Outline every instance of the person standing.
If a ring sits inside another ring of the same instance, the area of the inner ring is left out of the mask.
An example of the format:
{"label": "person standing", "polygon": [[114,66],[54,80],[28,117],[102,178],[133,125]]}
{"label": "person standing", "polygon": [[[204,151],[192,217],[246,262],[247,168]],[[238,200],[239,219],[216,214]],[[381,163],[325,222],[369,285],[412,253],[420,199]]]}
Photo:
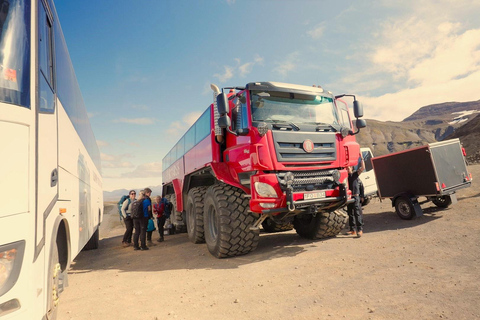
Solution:
{"label": "person standing", "polygon": [[166,219],[165,209],[166,209],[168,202],[169,201],[165,198],[161,198],[160,196],[155,197],[155,202],[153,206],[153,213],[157,220],[157,225],[159,233],[160,238],[159,236],[158,242],[163,242],[164,240],[164,226]]}
{"label": "person standing", "polygon": [[134,202],[136,194],[135,190],[130,190],[129,194],[129,198],[128,198],[123,202],[121,210],[124,222],[125,222],[126,231],[125,231],[122,242],[123,246],[126,247],[130,246],[132,241],[133,225],[133,220],[131,216],[131,203]]}
{"label": "person standing", "polygon": [[363,218],[361,205],[360,194],[360,186],[359,175],[364,171],[365,167],[364,160],[360,157],[361,161],[359,167],[355,172],[353,166],[348,166],[348,180],[349,188],[351,191],[354,202],[347,204],[347,211],[349,218],[349,224],[350,230],[346,234],[361,237],[363,234]]}
{"label": "person standing", "polygon": [[[151,188],[146,188],[140,192],[140,198],[136,201],[140,202],[138,206],[141,206],[141,213],[139,217],[134,217],[134,222],[135,232],[133,240],[134,240],[134,250],[150,250],[146,245],[146,232],[148,224],[148,220],[149,220],[152,213],[150,196],[152,192]],[[140,247],[139,244],[139,239],[140,241]]]}

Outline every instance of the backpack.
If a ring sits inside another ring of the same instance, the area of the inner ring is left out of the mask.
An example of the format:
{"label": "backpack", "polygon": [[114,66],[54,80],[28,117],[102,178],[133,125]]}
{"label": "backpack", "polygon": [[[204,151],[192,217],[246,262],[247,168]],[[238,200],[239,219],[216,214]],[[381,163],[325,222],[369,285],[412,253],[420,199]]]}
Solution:
{"label": "backpack", "polygon": [[124,201],[128,198],[129,198],[129,195],[123,195],[117,205],[118,205],[118,209],[120,217],[120,219],[121,221],[123,217],[122,214],[121,209]]}
{"label": "backpack", "polygon": [[140,218],[144,216],[143,207],[143,198],[142,200],[138,200],[136,199],[131,205],[131,217],[135,219]]}

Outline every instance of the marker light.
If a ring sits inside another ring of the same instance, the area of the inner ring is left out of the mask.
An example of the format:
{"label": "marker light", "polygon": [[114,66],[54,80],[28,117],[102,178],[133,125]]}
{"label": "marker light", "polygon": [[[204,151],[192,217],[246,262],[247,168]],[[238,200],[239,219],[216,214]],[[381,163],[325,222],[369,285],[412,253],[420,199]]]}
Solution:
{"label": "marker light", "polygon": [[275,190],[271,185],[261,182],[255,182],[254,185],[256,191],[261,197],[270,198],[277,198],[277,194]]}
{"label": "marker light", "polygon": [[276,206],[275,203],[260,203],[260,206],[263,208],[274,208]]}

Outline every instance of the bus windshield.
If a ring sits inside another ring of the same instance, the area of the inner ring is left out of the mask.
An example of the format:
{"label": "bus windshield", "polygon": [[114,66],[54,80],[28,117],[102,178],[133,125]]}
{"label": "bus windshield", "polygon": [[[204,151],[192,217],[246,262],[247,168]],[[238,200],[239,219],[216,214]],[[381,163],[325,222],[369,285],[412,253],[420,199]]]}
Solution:
{"label": "bus windshield", "polygon": [[30,6],[27,0],[2,0],[0,3],[0,101],[23,106],[29,107],[29,97],[30,59],[29,55],[30,49]]}
{"label": "bus windshield", "polygon": [[253,121],[277,122],[288,122],[298,124],[304,123],[311,124],[325,124],[335,126],[339,124],[337,111],[332,98],[319,95],[312,95],[275,91],[252,91],[251,97],[251,108]]}

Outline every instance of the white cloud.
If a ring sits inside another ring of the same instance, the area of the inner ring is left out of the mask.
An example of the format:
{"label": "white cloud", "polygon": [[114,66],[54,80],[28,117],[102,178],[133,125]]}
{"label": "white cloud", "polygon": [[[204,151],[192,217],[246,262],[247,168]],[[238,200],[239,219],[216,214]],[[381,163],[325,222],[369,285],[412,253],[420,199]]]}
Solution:
{"label": "white cloud", "polygon": [[131,158],[132,156],[131,154],[111,155],[112,154],[101,153],[100,156],[101,156],[102,166],[104,168],[110,168],[108,169],[117,168],[131,168],[135,166],[132,163],[128,161],[124,161],[123,158]]}
{"label": "white cloud", "polygon": [[279,62],[276,63],[276,67],[273,71],[279,74],[284,78],[287,77],[288,73],[295,70],[297,67],[297,65],[299,57],[299,53],[297,50],[296,52],[290,53],[283,61]]}
{"label": "white cloud", "polygon": [[154,124],[155,120],[151,118],[119,118],[121,119],[117,119],[113,120],[113,122],[118,123],[125,123],[141,125],[149,125]]}
{"label": "white cloud", "polygon": [[199,117],[202,113],[202,112],[195,111],[190,113],[189,113],[184,116],[183,117],[181,121],[175,121],[171,122],[169,128],[167,129],[167,133],[173,136],[177,136],[180,137]]}
{"label": "white cloud", "polygon": [[[479,2],[469,7],[463,1],[459,7],[457,2],[446,0],[438,2],[423,0],[417,2],[408,0],[409,6],[403,4],[396,11],[404,15],[396,18],[390,16],[380,23],[371,40],[364,43],[363,49],[364,55],[351,56],[359,61],[360,65],[359,71],[348,70],[345,77],[335,85],[349,88],[353,93],[361,93],[365,111],[365,117],[383,120],[401,121],[423,106],[450,101],[475,101],[479,99],[478,89],[480,81],[480,28],[476,25],[467,27],[469,22],[465,15],[470,11],[480,8]],[[386,6],[394,7],[398,4],[384,2]]]}
{"label": "white cloud", "polygon": [[105,141],[101,140],[97,140],[97,144],[99,148],[100,146],[100,148],[109,146],[109,143]]}
{"label": "white cloud", "polygon": [[232,78],[234,74],[233,73],[233,68],[228,66],[224,66],[225,72],[222,74],[214,74],[214,78],[215,77],[219,79],[219,82],[223,83],[227,81]]}
{"label": "white cloud", "polygon": [[222,74],[214,74],[214,77],[218,78],[221,83],[224,83],[232,78],[238,73],[240,77],[245,77],[252,72],[255,65],[263,66],[264,58],[255,53],[252,61],[242,63],[241,59],[235,57],[236,66],[224,66],[226,72]]}
{"label": "white cloud", "polygon": [[137,166],[135,170],[130,172],[124,173],[120,176],[122,177],[127,178],[142,178],[161,177],[162,171],[162,166],[161,162],[150,162],[152,163],[147,163]]}
{"label": "white cloud", "polygon": [[306,32],[310,37],[314,39],[318,39],[322,38],[325,30],[325,26],[322,24],[318,25],[313,29]]}

